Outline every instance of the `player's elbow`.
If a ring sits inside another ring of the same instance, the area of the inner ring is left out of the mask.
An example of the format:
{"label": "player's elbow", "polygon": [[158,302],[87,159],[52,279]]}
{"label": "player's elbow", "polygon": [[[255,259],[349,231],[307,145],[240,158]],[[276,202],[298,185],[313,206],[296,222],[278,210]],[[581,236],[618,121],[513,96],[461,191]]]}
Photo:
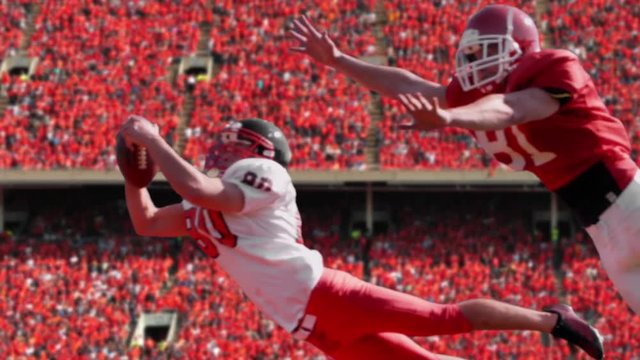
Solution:
{"label": "player's elbow", "polygon": [[158,217],[158,213],[155,209],[151,211],[147,211],[143,216],[138,216],[132,221],[134,230],[138,236],[144,236],[148,237],[157,236],[157,225],[159,221],[157,217]]}
{"label": "player's elbow", "polygon": [[179,195],[185,200],[197,206],[202,206],[202,203],[208,198],[215,197],[216,193],[212,187],[209,182],[217,180],[210,178],[198,178],[200,179],[195,179],[182,189],[179,191]]}
{"label": "player's elbow", "polygon": [[142,236],[151,236],[155,213],[155,209],[144,209],[141,211],[133,211],[136,209],[130,209],[130,217],[133,228],[136,234]]}
{"label": "player's elbow", "polygon": [[528,118],[526,113],[517,109],[514,109],[510,114],[509,124],[512,125],[517,125],[528,121]]}
{"label": "player's elbow", "polygon": [[138,236],[147,237],[152,237],[156,235],[153,232],[146,229],[136,229],[136,233]]}
{"label": "player's elbow", "polygon": [[149,237],[154,236],[153,228],[151,222],[152,221],[147,221],[143,222],[139,221],[133,223],[133,228],[137,235],[142,236]]}

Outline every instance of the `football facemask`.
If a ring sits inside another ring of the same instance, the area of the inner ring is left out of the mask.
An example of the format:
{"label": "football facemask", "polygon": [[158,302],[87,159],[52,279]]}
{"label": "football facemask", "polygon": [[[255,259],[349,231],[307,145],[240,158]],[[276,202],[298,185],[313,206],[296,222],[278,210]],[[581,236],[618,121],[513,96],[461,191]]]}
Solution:
{"label": "football facemask", "polygon": [[242,159],[255,157],[273,159],[275,155],[273,143],[264,137],[250,130],[242,128],[240,123],[233,123],[222,131],[218,140],[215,144],[210,147],[205,163],[205,173],[215,169],[220,175],[234,163]]}

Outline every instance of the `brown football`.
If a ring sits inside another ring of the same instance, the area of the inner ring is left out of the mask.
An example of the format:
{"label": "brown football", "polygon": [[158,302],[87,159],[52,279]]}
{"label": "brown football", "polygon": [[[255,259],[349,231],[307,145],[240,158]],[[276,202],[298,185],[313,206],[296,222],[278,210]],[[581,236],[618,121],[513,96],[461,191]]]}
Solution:
{"label": "brown football", "polygon": [[124,137],[118,134],[116,141],[116,152],[117,162],[121,172],[128,183],[138,188],[146,187],[153,179],[157,172],[157,167],[147,152],[145,148],[136,144],[133,144],[133,150],[127,147]]}

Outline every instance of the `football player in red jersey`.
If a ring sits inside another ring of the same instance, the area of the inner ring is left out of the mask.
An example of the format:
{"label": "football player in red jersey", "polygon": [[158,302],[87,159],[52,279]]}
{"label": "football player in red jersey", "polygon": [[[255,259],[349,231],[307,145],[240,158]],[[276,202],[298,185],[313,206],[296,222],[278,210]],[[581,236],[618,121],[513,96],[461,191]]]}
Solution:
{"label": "football player in red jersey", "polygon": [[126,202],[135,230],[142,235],[164,237],[191,236],[202,251],[213,258],[238,284],[247,296],[264,313],[296,338],[308,341],[335,359],[381,359],[455,359],[431,353],[414,342],[410,337],[453,334],[479,330],[529,330],[550,333],[578,346],[595,359],[603,359],[602,340],[596,330],[580,319],[568,305],[553,305],[543,311],[536,311],[488,299],[473,299],[443,306],[416,297],[370,284],[343,272],[324,267],[322,254],[304,246],[300,233],[301,222],[296,202],[296,191],[286,168],[291,160],[291,151],[282,131],[272,123],[259,119],[248,119],[230,124],[220,135],[219,141],[210,149],[205,170],[216,169],[220,172],[218,177],[209,177],[181,158],[158,133],[158,128],[142,117],[133,116],[122,126],[121,133],[128,141],[144,146],[171,186],[185,201],[157,209],[147,190],[125,183]]}
{"label": "football player in red jersey", "polygon": [[626,302],[636,313],[640,313],[640,179],[637,167],[630,156],[630,143],[624,126],[620,120],[610,115],[596,90],[593,82],[573,53],[563,50],[541,49],[538,31],[532,18],[518,8],[502,5],[491,5],[483,8],[470,18],[460,40],[455,61],[455,75],[447,86],[431,82],[402,69],[369,64],[342,53],[325,32],[321,34],[305,17],[295,21],[291,33],[301,44],[292,51],[305,53],[318,62],[334,68],[372,90],[400,100],[415,119],[411,127],[428,130],[450,127],[471,129],[479,145],[501,162],[515,169],[533,172],[550,191],[556,192],[576,213],[597,247],[604,268]]}

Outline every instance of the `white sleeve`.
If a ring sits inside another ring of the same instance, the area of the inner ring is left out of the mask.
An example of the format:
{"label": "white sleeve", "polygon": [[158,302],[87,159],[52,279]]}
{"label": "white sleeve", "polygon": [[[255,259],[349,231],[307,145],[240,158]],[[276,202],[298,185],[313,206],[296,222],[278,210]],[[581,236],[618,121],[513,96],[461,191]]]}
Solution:
{"label": "white sleeve", "polygon": [[244,194],[244,205],[241,213],[247,213],[261,209],[278,203],[281,199],[285,199],[292,188],[292,182],[287,170],[277,163],[267,159],[252,158],[241,160],[235,163],[225,171],[222,180],[237,185]]}

